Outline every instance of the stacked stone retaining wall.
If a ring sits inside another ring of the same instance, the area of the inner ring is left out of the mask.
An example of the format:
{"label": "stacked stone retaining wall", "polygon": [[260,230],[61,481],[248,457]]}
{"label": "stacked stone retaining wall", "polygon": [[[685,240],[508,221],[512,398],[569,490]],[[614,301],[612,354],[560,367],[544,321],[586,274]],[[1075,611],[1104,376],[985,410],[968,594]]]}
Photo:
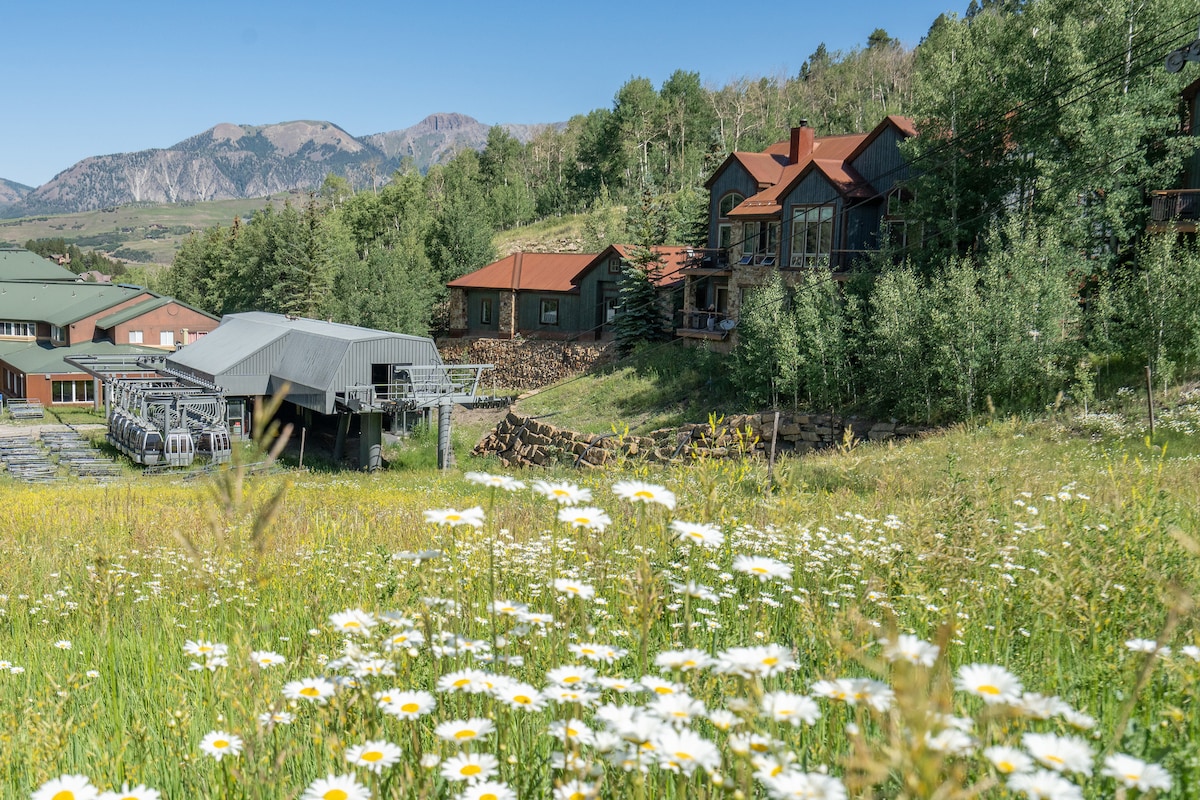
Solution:
{"label": "stacked stone retaining wall", "polygon": [[586,468],[600,467],[614,460],[639,459],[655,462],[684,462],[692,459],[762,457],[769,453],[774,429],[776,453],[801,453],[842,444],[849,428],[850,439],[879,441],[914,435],[919,431],[914,427],[833,415],[781,414],[776,430],[774,413],[729,416],[713,424],[705,423],[658,430],[646,436],[584,434],[558,428],[548,423],[510,411],[494,430],[481,440],[473,451],[475,455],[496,455],[505,466],[540,466],[554,463],[571,464]]}
{"label": "stacked stone retaining wall", "polygon": [[438,342],[439,352],[446,364],[493,364],[495,369],[483,377],[487,383],[503,389],[533,389],[545,387],[564,379],[587,371],[598,365],[610,362],[615,355],[611,344],[601,343],[588,344],[539,340],[503,339],[476,339],[472,340],[451,339]]}

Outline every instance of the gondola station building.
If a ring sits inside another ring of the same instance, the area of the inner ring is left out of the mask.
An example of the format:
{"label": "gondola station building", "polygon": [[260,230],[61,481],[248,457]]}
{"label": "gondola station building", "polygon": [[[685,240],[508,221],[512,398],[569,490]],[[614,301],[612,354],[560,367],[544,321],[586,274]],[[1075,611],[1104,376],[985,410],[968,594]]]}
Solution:
{"label": "gondola station building", "polygon": [[133,354],[163,355],[204,336],[217,328],[219,318],[174,299],[135,285],[87,282],[65,268],[22,248],[0,243],[0,392],[6,399],[23,398],[40,401],[44,406],[97,405],[103,402],[100,381],[65,360],[73,356]]}

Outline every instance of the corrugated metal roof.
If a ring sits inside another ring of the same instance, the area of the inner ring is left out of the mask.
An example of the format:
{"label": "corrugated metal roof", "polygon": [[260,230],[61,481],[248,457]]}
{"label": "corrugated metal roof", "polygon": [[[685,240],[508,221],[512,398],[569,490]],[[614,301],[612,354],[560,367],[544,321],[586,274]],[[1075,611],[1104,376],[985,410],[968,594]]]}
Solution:
{"label": "corrugated metal roof", "polygon": [[[665,287],[680,281],[683,277],[682,270],[694,260],[695,248],[664,246],[652,246],[651,251],[658,256],[663,265],[659,274],[655,281],[656,286]],[[632,245],[612,245],[612,249],[618,252],[624,260],[628,260],[630,252],[634,250],[636,246]]]}
{"label": "corrugated metal roof", "polygon": [[228,395],[238,396],[275,393],[286,383],[292,386],[288,401],[325,413],[333,413],[336,393],[344,391],[350,385],[370,383],[372,364],[403,364],[438,365],[442,363],[432,339],[329,322],[258,312],[228,315],[214,331],[168,356],[168,365],[181,372],[204,378],[224,388]]}
{"label": "corrugated metal roof", "polygon": [[0,280],[38,280],[75,282],[79,279],[77,275],[53,262],[23,248],[0,245]]}
{"label": "corrugated metal roof", "polygon": [[66,347],[54,347],[46,343],[4,343],[24,346],[10,349],[6,347],[0,350],[0,358],[15,369],[27,374],[64,374],[71,373],[87,376],[80,369],[63,361],[66,357],[78,355],[115,355],[128,353],[162,355],[163,350],[133,345],[116,345],[107,341],[93,341]]}
{"label": "corrugated metal roof", "polygon": [[448,287],[461,288],[500,289],[521,291],[569,292],[575,288],[572,280],[595,259],[597,254],[549,253],[515,253],[448,283]]}
{"label": "corrugated metal roof", "polygon": [[21,282],[0,282],[0,319],[26,321],[42,321],[62,326],[101,312],[116,305],[142,296],[155,297],[153,293],[139,287],[133,288],[115,285],[87,283]]}
{"label": "corrugated metal roof", "polygon": [[147,312],[171,303],[171,298],[165,297],[152,297],[111,315],[100,318],[95,322],[98,328],[107,329],[141,315]]}

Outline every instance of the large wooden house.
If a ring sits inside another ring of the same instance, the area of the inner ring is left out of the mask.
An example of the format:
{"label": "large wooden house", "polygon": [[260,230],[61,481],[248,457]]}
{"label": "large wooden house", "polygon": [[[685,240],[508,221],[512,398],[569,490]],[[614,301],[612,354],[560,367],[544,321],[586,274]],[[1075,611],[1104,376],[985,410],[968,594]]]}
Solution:
{"label": "large wooden house", "polygon": [[798,282],[815,268],[843,271],[881,246],[885,235],[897,246],[905,248],[912,233],[899,212],[909,174],[898,144],[916,133],[910,118],[892,115],[885,118],[871,132],[820,137],[805,123],[791,130],[790,137],[759,152],[733,152],[705,183],[710,192],[708,248],[683,270],[685,278],[682,321],[677,334],[695,338],[720,338],[735,323],[747,290],[762,284],[771,270],[781,272],[789,283]]}
{"label": "large wooden house", "polygon": [[[618,307],[619,282],[633,246],[612,244],[599,253],[515,253],[448,283],[450,290],[450,332],[452,336],[507,338],[516,337],[569,340],[610,340]],[[663,264],[655,282],[662,292],[665,314],[673,314],[683,267],[692,262],[695,249],[665,246],[652,248]]]}
{"label": "large wooden house", "polygon": [[[1177,184],[1170,188],[1151,191],[1151,212],[1149,226],[1150,231],[1172,230],[1185,234],[1196,234],[1200,218],[1200,149],[1196,149],[1186,162]],[[1182,98],[1185,109],[1180,132],[1183,136],[1200,137],[1200,79],[1183,89]]]}

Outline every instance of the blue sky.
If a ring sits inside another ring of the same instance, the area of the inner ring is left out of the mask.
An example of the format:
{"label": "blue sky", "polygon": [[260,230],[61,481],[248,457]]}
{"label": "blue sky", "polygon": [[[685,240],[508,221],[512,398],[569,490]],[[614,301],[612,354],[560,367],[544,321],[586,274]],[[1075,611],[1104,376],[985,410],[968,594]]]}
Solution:
{"label": "blue sky", "polygon": [[489,124],[554,122],[612,104],[613,95],[630,77],[647,77],[658,86],[677,69],[699,72],[705,85],[720,86],[736,78],[793,75],[821,41],[832,51],[862,46],[877,26],[912,47],[941,11],[963,12],[968,0],[859,0],[855,3],[740,3],[712,1],[607,0],[603,3],[545,2],[353,2],[345,4],[269,0],[105,3],[48,0],[5,4],[0,89],[0,177],[37,187],[85,157],[169,146],[222,122],[259,125],[299,119],[329,120],[356,136],[405,128],[434,112],[462,112]]}

